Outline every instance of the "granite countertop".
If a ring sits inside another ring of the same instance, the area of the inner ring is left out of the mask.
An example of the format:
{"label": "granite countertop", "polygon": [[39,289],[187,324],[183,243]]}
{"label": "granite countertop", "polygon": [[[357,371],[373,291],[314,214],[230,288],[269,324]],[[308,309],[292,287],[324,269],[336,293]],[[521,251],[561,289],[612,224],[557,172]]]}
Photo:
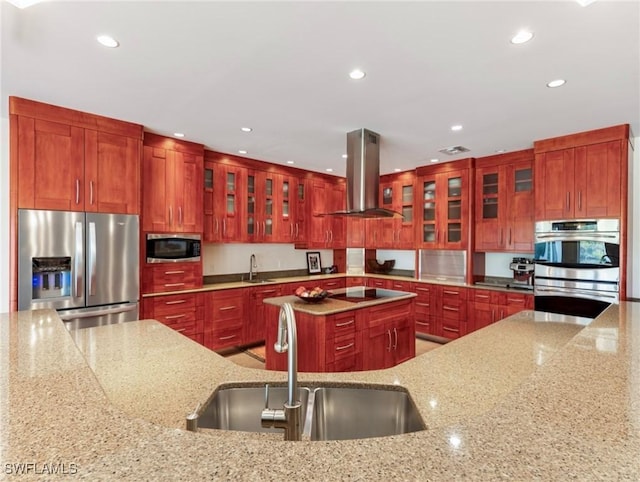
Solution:
{"label": "granite countertop", "polygon": [[300,374],[300,384],[347,383],[398,385],[410,391],[428,430],[392,437],[330,442],[286,442],[259,434],[210,430],[203,434],[184,431],[185,416],[221,385],[251,382],[284,382],[286,373],[247,369],[236,365],[157,322],[149,320],[92,328],[69,334],[54,311],[40,310],[0,315],[0,450],[5,478],[21,470],[31,475],[28,479],[52,479],[53,467],[79,478],[94,480],[131,478],[137,480],[333,480],[356,479],[445,480],[565,480],[640,479],[640,303],[623,302],[606,310],[588,326],[559,322],[557,317],[534,311],[522,312],[393,368],[379,371],[330,374]]}
{"label": "granite countertop", "polygon": [[492,278],[485,282],[471,284],[449,280],[427,279],[420,279],[411,277],[394,275],[369,273],[360,275],[354,275],[342,273],[335,274],[325,274],[302,276],[275,278],[259,283],[251,283],[247,281],[219,282],[221,283],[204,284],[201,288],[197,288],[175,291],[152,293],[146,293],[141,296],[145,298],[161,296],[183,293],[193,293],[223,290],[237,288],[246,288],[260,286],[265,286],[283,283],[299,283],[302,285],[313,285],[315,282],[330,279],[354,277],[359,278],[376,278],[392,280],[445,285],[481,289],[486,289],[521,293],[528,294],[533,294],[533,290],[511,287],[509,283],[509,278]]}

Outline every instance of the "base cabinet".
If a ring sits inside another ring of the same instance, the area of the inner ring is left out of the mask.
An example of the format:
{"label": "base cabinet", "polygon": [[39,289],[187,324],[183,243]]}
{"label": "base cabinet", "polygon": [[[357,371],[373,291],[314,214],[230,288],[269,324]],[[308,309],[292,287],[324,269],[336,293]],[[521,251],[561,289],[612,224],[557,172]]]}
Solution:
{"label": "base cabinet", "polygon": [[191,293],[189,294],[181,294],[167,295],[145,298],[143,302],[144,317],[154,319],[201,344],[204,344],[204,295],[200,293]]}
{"label": "base cabinet", "polygon": [[469,323],[471,330],[478,330],[507,317],[526,309],[533,309],[533,295],[521,293],[509,293],[490,290],[472,289],[470,292],[468,303]]}
{"label": "base cabinet", "polygon": [[205,298],[204,335],[204,345],[208,348],[214,350],[240,345],[244,343],[244,309],[246,298],[246,291],[243,289],[232,289],[206,293]]}
{"label": "base cabinet", "polygon": [[266,305],[262,302],[266,298],[281,296],[281,285],[272,285],[265,287],[249,288],[248,293],[249,300],[247,306],[249,306],[249,313],[247,314],[243,339],[243,344],[255,344],[265,341],[265,327]]}
{"label": "base cabinet", "polygon": [[436,335],[451,339],[455,339],[465,335],[471,332],[467,317],[467,289],[463,287],[448,286],[442,285],[433,285],[435,295],[434,314]]}
{"label": "base cabinet", "polygon": [[[297,329],[298,347],[298,370],[305,372],[336,372],[366,370],[390,367],[414,357],[415,353],[415,328],[413,303],[411,299],[328,315],[313,315],[295,311]],[[287,370],[287,354],[276,353],[273,347],[277,337],[277,331],[279,306],[267,305],[265,311],[267,323],[266,334],[266,370]]]}

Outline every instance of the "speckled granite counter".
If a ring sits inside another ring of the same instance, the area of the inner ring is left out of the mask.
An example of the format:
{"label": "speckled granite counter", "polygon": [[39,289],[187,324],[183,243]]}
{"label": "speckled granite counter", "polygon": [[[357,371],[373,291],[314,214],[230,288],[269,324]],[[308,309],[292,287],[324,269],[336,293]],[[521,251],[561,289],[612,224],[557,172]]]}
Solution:
{"label": "speckled granite counter", "polygon": [[[0,457],[5,478],[19,471],[17,464],[31,464],[28,478],[55,479],[61,478],[159,480],[338,480],[342,479],[457,480],[583,480],[640,479],[640,303],[625,303],[610,308],[587,327],[542,320],[546,317],[537,312],[522,312],[394,368],[375,372],[332,374],[301,374],[300,383],[332,383],[396,384],[408,388],[425,421],[428,430],[395,437],[335,442],[286,442],[254,434],[211,431],[196,434],[182,430],[185,415],[220,385],[254,381],[284,381],[286,374],[241,368],[152,320],[88,329],[76,333],[75,342],[52,310],[0,315]],[[50,475],[55,463],[69,475]]]}

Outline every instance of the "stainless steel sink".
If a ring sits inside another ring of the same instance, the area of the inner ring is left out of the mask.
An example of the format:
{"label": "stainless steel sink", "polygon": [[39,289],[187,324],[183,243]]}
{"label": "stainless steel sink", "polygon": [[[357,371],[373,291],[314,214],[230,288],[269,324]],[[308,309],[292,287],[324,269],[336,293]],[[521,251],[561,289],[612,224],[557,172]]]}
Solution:
{"label": "stainless steel sink", "polygon": [[[198,427],[253,432],[282,432],[282,430],[263,428],[261,424],[261,414],[265,406],[265,387],[242,387],[224,388],[217,391],[209,404],[199,417],[197,423]],[[287,398],[287,387],[279,387],[269,386],[269,403],[273,406],[283,406]],[[302,405],[300,427],[304,423],[310,391],[308,388],[299,388],[299,394]]]}
{"label": "stainless steel sink", "polygon": [[315,389],[310,436],[312,440],[332,440],[355,439],[395,435],[423,430],[426,428],[415,405],[407,392],[386,389],[330,387]]}
{"label": "stainless steel sink", "polygon": [[[392,387],[367,388],[356,386],[349,387],[318,387],[313,390],[305,387],[299,387],[299,397],[302,404],[301,416],[302,440],[320,441],[354,439],[389,436],[423,430],[426,428],[413,401],[406,391]],[[216,392],[208,405],[198,418],[197,427],[254,432],[273,432],[282,433],[281,429],[263,428],[261,424],[261,413],[265,405],[265,387],[234,387],[221,389]],[[282,407],[287,399],[287,388],[270,386],[269,393],[269,407]]]}
{"label": "stainless steel sink", "polygon": [[245,280],[247,283],[256,284],[268,283],[275,282],[275,280],[269,279],[254,279],[250,280]]}

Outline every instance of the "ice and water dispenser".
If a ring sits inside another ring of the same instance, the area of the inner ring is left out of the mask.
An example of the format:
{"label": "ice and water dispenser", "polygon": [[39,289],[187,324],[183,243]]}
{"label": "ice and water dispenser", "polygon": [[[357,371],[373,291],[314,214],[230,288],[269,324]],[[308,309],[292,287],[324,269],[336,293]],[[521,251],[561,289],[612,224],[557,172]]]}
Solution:
{"label": "ice and water dispenser", "polygon": [[64,297],[69,297],[71,294],[71,257],[34,257],[32,260],[32,301]]}

